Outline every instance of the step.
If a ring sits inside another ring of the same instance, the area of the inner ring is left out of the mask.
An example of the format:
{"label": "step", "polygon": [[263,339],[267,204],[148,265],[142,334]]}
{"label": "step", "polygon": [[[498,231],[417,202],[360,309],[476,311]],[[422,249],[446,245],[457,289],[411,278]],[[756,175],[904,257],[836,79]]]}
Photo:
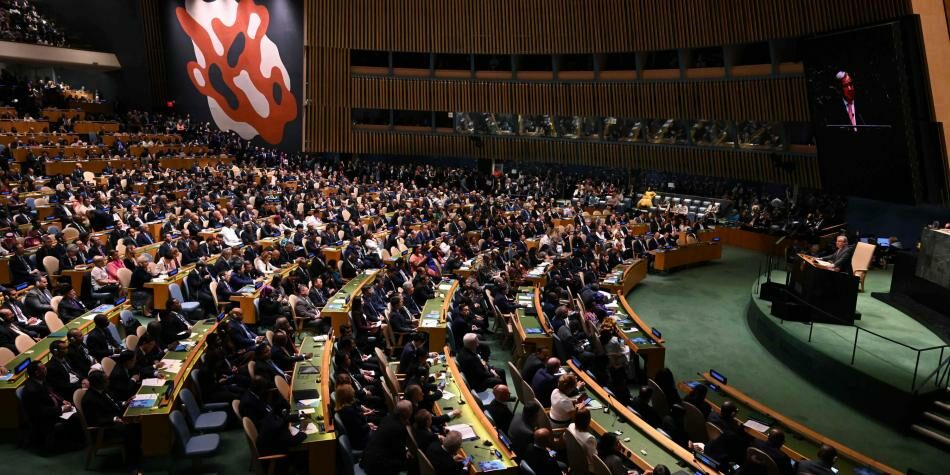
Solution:
{"label": "step", "polygon": [[912,426],[912,430],[930,441],[946,447],[950,448],[950,437],[939,430],[931,427],[916,424]]}
{"label": "step", "polygon": [[923,413],[924,418],[926,423],[939,427],[945,430],[950,430],[950,418],[943,415],[928,411]]}

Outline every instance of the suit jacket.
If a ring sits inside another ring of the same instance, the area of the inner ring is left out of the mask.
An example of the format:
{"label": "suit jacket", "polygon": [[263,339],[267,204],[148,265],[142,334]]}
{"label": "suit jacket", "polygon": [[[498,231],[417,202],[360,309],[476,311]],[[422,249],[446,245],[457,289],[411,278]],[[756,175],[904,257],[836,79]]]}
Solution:
{"label": "suit jacket", "polygon": [[[61,398],[68,401],[72,401],[73,392],[81,387],[80,381],[83,375],[75,370],[65,359],[61,360],[54,357],[46,364],[47,370],[46,382],[50,389],[54,391]],[[70,381],[71,373],[76,379],[75,383]]]}
{"label": "suit jacket", "polygon": [[136,236],[135,241],[136,246],[145,246],[155,243],[154,239],[146,232],[142,231]]}
{"label": "suit jacket", "polygon": [[840,272],[849,274],[853,273],[851,262],[854,252],[854,246],[848,246],[843,249],[839,250],[829,255],[823,257],[823,259],[830,261],[837,267],[838,267]]}
{"label": "suit jacket", "polygon": [[455,461],[452,454],[449,454],[444,448],[440,442],[436,441],[430,444],[425,451],[426,456],[431,463],[437,474],[444,475],[462,475],[464,472],[460,463]]}
{"label": "suit jacket", "polygon": [[[794,465],[790,458],[781,450],[769,445],[767,441],[758,440],[754,440],[752,445],[767,454],[776,464],[779,470],[779,475],[795,475]],[[764,467],[758,466],[742,467],[742,473],[751,475],[765,474]]]}
{"label": "suit jacket", "polygon": [[310,301],[308,297],[298,297],[294,309],[298,317],[310,319],[316,319],[319,315],[319,311],[315,305]]}
{"label": "suit jacket", "polygon": [[531,385],[540,403],[545,407],[550,407],[551,403],[551,395],[553,391],[557,386],[557,379],[558,378],[545,369],[543,368],[536,371],[535,375],[531,382]]}
{"label": "suit jacket", "polygon": [[338,413],[343,423],[346,433],[349,435],[353,450],[363,450],[367,444],[371,434],[368,422],[357,405],[352,404],[342,408]]}
{"label": "suit jacket", "polygon": [[407,309],[405,307],[401,307],[397,310],[390,313],[389,320],[390,324],[392,327],[393,331],[407,333],[415,331],[415,327],[412,323]]}
{"label": "suit jacket", "polygon": [[537,446],[533,443],[528,446],[523,455],[523,460],[529,465],[536,475],[561,475],[561,471],[556,461],[545,448]]}
{"label": "suit jacket", "polygon": [[26,382],[23,392],[23,408],[26,415],[30,422],[36,429],[45,430],[51,430],[60,420],[59,416],[62,414],[62,409],[61,402],[57,402],[50,393],[50,389],[42,383],[34,379],[31,379]]}
{"label": "suit jacket", "polygon": [[32,288],[26,295],[24,301],[25,313],[30,316],[42,319],[47,311],[52,311],[51,302],[52,295],[50,294],[48,289],[43,291],[37,288]]}
{"label": "suit jacket", "polygon": [[509,427],[514,417],[514,414],[508,405],[497,400],[493,400],[491,404],[487,407],[487,411],[491,416],[494,423],[495,427],[503,432],[507,433]]}
{"label": "suit jacket", "polygon": [[66,358],[70,367],[80,375],[87,375],[92,365],[95,364],[95,360],[89,352],[85,345],[81,343],[78,344],[70,342],[68,346],[67,354]]}
{"label": "suit jacket", "polygon": [[457,353],[456,361],[460,370],[465,376],[471,388],[477,391],[482,391],[487,389],[489,380],[494,377],[489,370],[483,363],[479,356],[467,348],[463,348]]}
{"label": "suit jacket", "polygon": [[80,300],[76,299],[62,298],[58,307],[58,313],[64,322],[67,322],[87,312],[88,310],[85,305]]}
{"label": "suit jacket", "polygon": [[122,405],[106,393],[90,389],[86,393],[82,400],[83,411],[88,425],[99,427],[107,427],[115,424],[114,419],[122,414]]}
{"label": "suit jacket", "polygon": [[35,269],[28,256],[24,255],[22,256],[12,256],[10,259],[10,268],[13,284],[18,284],[26,282],[32,283],[34,279],[31,272]]}
{"label": "suit jacket", "polygon": [[377,430],[371,437],[363,454],[362,465],[368,473],[381,474],[397,474],[406,467],[406,442],[408,435],[406,428],[395,414],[389,414],[382,421]]}
{"label": "suit jacket", "polygon": [[[9,327],[12,325],[16,325],[16,323],[12,322],[8,324],[0,324],[0,347],[5,347],[11,350],[15,354],[19,354],[19,352],[16,348],[15,343],[16,337],[19,335]],[[24,334],[30,334],[25,329],[18,327]]]}
{"label": "suit jacket", "polygon": [[105,357],[111,356],[121,351],[121,345],[107,329],[103,328],[95,328],[87,335],[85,343],[89,352],[97,361],[101,361]]}
{"label": "suit jacket", "polygon": [[231,320],[228,324],[228,333],[233,343],[237,349],[245,349],[256,345],[256,338],[252,338],[253,332],[250,331],[243,323],[236,320]]}

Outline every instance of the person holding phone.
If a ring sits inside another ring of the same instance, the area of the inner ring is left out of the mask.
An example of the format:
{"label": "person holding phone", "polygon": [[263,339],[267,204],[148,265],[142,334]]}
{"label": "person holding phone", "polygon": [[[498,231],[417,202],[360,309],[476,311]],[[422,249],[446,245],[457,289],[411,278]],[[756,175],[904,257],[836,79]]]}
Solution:
{"label": "person holding phone", "polygon": [[435,441],[430,444],[425,451],[427,457],[434,468],[436,473],[442,475],[461,475],[465,474],[467,465],[466,460],[471,461],[458,453],[462,443],[462,438],[460,433],[456,431],[449,431],[441,442]]}

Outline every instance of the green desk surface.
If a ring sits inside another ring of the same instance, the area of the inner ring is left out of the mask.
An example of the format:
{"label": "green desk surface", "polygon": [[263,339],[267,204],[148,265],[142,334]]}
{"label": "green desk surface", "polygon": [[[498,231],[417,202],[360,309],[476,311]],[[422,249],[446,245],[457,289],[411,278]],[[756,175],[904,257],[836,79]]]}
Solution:
{"label": "green desk surface", "polygon": [[[125,303],[117,307],[112,307],[108,310],[104,312],[96,311],[99,307],[71,320],[63,329],[53,333],[37,342],[30,350],[21,353],[12,360],[6,364],[6,368],[12,371],[27,358],[37,359],[34,355],[44,355],[40,358],[44,362],[49,359],[49,348],[53,341],[64,341],[68,332],[74,329],[79,329],[84,335],[93,329],[93,318],[100,313],[104,313],[112,319],[122,311],[129,308],[129,304]],[[0,390],[18,387],[27,380],[25,373],[19,377],[11,380],[4,381],[0,381]]]}
{"label": "green desk surface", "polygon": [[[713,385],[700,379],[684,382],[685,385],[691,387],[697,384],[706,384],[709,388],[707,395],[707,401],[719,408],[727,400],[734,402],[738,408],[737,420],[741,423],[745,423],[747,419],[752,419],[774,428],[781,428],[786,434],[785,446],[809,459],[814,458],[821,444],[794,432],[768,415],[756,411],[741,401],[729,397]],[[853,460],[849,459],[840,454],[835,465],[841,475],[857,474],[856,469],[865,465]]]}
{"label": "green desk surface", "polygon": [[457,286],[452,285],[456,282],[452,279],[448,279],[439,283],[433,298],[427,300],[422,308],[421,319],[419,325],[425,328],[441,328],[447,325],[446,319],[442,316],[442,309],[446,299],[451,299],[454,295],[455,290]]}
{"label": "green desk surface", "polygon": [[374,277],[378,269],[366,269],[348,282],[331,297],[322,311],[342,311],[348,309],[346,299],[363,286],[363,285]]}
{"label": "green desk surface", "polygon": [[607,275],[603,280],[604,283],[612,285],[619,285],[623,283],[623,279],[625,272],[632,264],[625,263],[621,263],[614,267]]}
{"label": "green desk surface", "polygon": [[639,327],[636,322],[626,311],[622,305],[610,305],[608,308],[613,311],[618,321],[619,327],[624,334],[640,349],[653,348],[662,347],[655,340],[653,335],[645,334]]}
{"label": "green desk surface", "polygon": [[466,388],[464,382],[455,380],[444,362],[442,357],[430,368],[430,374],[444,376],[446,383],[442,393],[451,393],[454,397],[437,401],[437,405],[441,408],[443,414],[455,410],[461,411],[461,415],[457,418],[450,421],[447,425],[470,424],[479,439],[463,441],[462,448],[466,455],[474,457],[471,466],[478,472],[478,463],[496,460],[501,460],[509,469],[518,465],[515,461],[504,456],[500,459],[492,453],[496,448],[494,440],[491,446],[485,446],[484,441],[493,439],[487,429],[483,427],[475,412],[481,410],[477,407],[472,407],[467,404],[458,404],[462,397],[462,388]]}
{"label": "green desk surface", "polygon": [[[538,316],[527,315],[524,308],[517,308],[516,313],[522,328],[525,332],[527,338],[545,336],[544,327],[542,326]],[[517,304],[522,305],[527,305],[532,308],[536,308],[534,299],[535,295],[534,291],[534,287],[520,287],[515,298]],[[540,330],[540,333],[535,333],[529,332],[530,329]]]}
{"label": "green desk surface", "polygon": [[[660,464],[664,464],[673,471],[682,465],[681,461],[673,454],[669,452],[661,445],[646,434],[640,432],[637,427],[626,420],[612,409],[606,414],[602,408],[590,410],[592,420],[602,427],[606,432],[613,432],[618,430],[623,432],[617,437],[625,450],[638,456],[648,463],[651,467]],[[594,391],[586,390],[585,393],[604,407],[608,407],[610,402],[618,403],[601,399]],[[646,452],[645,456],[642,451]]]}
{"label": "green desk surface", "polygon": [[[126,408],[125,417],[136,417],[169,414],[175,407],[174,401],[186,382],[196,359],[195,357],[189,365],[183,365],[179,372],[171,372],[164,368],[159,371],[166,380],[172,381],[180,375],[173,392],[172,402],[163,406],[159,406],[160,396],[151,408]],[[189,351],[168,351],[163,359],[185,361],[191,354],[199,355],[207,348],[203,338],[216,328],[218,322],[213,318],[200,321],[192,327],[192,334],[184,342],[195,342]],[[141,386],[135,395],[160,394],[165,390],[165,386]]]}
{"label": "green desk surface", "polygon": [[[311,422],[317,426],[318,431],[307,435],[304,444],[314,442],[335,439],[334,433],[326,431],[325,418],[326,416],[323,411],[323,397],[330,397],[321,393],[322,378],[332,376],[321,374],[325,347],[330,341],[315,342],[313,337],[306,336],[298,349],[301,354],[312,354],[311,358],[298,362],[295,366],[291,390],[291,411],[313,409],[314,413],[303,415],[301,421],[302,427]],[[300,399],[319,399],[314,406],[301,406],[296,403]],[[317,368],[320,372],[307,374],[300,372],[305,369]]]}

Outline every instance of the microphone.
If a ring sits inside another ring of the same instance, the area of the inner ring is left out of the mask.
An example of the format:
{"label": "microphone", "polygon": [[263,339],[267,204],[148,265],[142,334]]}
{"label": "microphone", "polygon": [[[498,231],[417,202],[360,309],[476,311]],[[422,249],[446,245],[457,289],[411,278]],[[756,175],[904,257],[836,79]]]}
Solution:
{"label": "microphone", "polygon": [[[605,387],[605,392],[607,393],[608,401],[608,406],[609,408],[609,403],[611,399],[616,400],[612,391]],[[619,424],[620,420],[618,411],[614,411],[615,421],[614,425],[616,428]],[[618,429],[615,431],[622,435],[623,433],[622,429]]]}

